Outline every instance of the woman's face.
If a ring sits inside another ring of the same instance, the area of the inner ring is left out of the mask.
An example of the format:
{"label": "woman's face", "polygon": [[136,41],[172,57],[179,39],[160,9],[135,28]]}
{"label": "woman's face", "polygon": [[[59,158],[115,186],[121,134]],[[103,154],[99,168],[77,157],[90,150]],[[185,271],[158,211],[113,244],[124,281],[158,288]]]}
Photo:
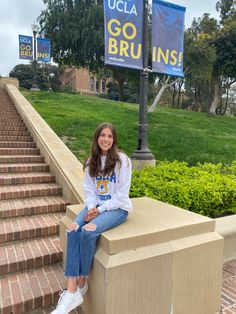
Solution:
{"label": "woman's face", "polygon": [[101,132],[98,138],[98,145],[101,150],[102,155],[107,155],[109,150],[112,146],[114,141],[112,132],[111,132],[110,128],[104,128]]}

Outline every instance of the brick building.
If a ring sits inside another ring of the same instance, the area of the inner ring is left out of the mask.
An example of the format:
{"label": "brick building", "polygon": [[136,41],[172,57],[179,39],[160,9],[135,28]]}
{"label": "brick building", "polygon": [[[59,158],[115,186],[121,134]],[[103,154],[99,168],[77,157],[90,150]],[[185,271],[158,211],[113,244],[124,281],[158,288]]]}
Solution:
{"label": "brick building", "polygon": [[83,68],[71,67],[67,67],[69,68],[65,68],[64,73],[62,74],[60,80],[61,78],[62,87],[66,87],[70,88],[74,91],[76,92],[80,92],[83,94],[92,95],[96,95],[102,93],[107,93],[106,83],[107,84],[109,80],[110,79],[106,77],[101,79],[96,78],[96,76],[88,71],[87,69]]}

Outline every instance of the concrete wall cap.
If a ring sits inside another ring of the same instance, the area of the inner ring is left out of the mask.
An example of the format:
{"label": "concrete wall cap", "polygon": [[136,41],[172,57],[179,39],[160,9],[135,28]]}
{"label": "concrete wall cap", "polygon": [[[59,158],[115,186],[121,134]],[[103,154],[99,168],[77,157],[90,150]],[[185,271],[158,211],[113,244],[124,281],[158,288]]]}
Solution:
{"label": "concrete wall cap", "polygon": [[[172,241],[182,237],[186,237],[203,233],[213,232],[215,228],[215,222],[214,220],[174,206],[155,200],[145,197],[133,199],[132,200],[134,211],[130,213],[126,223],[116,228],[103,233],[101,237],[100,244],[108,254],[113,254],[131,249],[136,249],[140,247],[162,243],[168,241]],[[78,205],[72,205],[67,207],[67,215],[72,221],[76,215],[84,207],[83,203]]]}
{"label": "concrete wall cap", "polygon": [[216,231],[221,235],[224,237],[231,236],[236,236],[236,215],[232,215],[228,216],[215,219],[216,223]]}
{"label": "concrete wall cap", "polygon": [[101,240],[101,244],[104,250],[109,254],[113,254],[118,252],[145,246],[174,240],[180,238],[208,232],[213,232],[215,228],[215,222],[214,220],[174,206],[155,200],[145,197],[132,199],[134,210],[130,215],[126,223],[116,228],[103,233]]}

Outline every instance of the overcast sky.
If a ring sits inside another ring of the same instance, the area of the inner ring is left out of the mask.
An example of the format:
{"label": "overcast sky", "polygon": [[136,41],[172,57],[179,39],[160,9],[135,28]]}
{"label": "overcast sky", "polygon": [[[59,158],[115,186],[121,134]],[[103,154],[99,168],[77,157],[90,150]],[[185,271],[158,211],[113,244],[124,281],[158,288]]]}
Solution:
{"label": "overcast sky", "polygon": [[[14,66],[21,63],[27,63],[29,62],[18,58],[18,35],[31,35],[32,33],[31,26],[44,8],[43,0],[2,0],[0,7],[0,75],[7,76]],[[189,27],[194,17],[200,17],[204,12],[210,13],[212,17],[219,18],[215,8],[217,0],[169,0],[169,1],[187,8],[185,22],[186,27]]]}

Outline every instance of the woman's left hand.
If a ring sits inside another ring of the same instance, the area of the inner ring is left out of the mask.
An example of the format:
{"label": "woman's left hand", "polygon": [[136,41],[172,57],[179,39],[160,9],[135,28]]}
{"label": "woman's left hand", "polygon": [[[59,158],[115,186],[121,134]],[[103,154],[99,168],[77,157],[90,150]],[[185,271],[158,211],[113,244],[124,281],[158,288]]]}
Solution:
{"label": "woman's left hand", "polygon": [[87,214],[84,219],[86,222],[89,222],[100,214],[98,208],[92,208],[88,210]]}

